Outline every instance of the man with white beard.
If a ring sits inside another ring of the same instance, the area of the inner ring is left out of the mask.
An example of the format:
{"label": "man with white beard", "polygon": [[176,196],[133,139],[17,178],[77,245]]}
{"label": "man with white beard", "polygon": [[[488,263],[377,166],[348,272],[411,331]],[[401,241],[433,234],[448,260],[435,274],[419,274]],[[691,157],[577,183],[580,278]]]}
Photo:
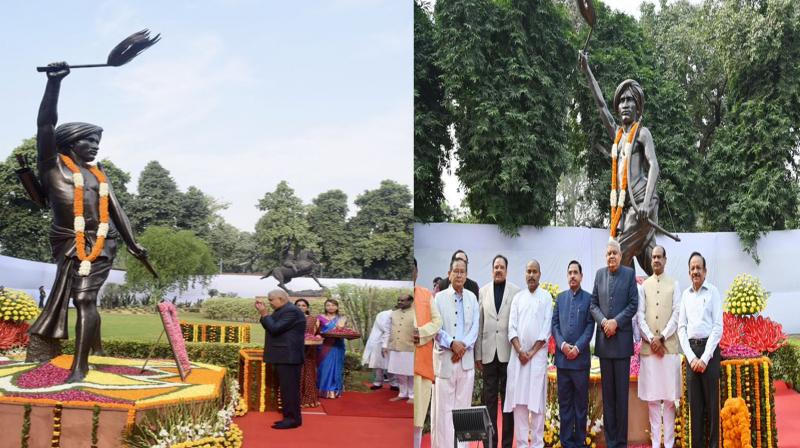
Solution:
{"label": "man with white beard", "polygon": [[[544,417],[546,401],[547,377],[547,342],[551,334],[551,322],[553,310],[552,295],[538,286],[541,275],[539,261],[532,260],[527,263],[525,276],[527,289],[520,291],[513,300],[509,321],[508,335],[514,351],[507,368],[507,382],[503,412],[514,412],[514,430],[517,448],[543,447]],[[528,443],[528,435],[532,431],[531,444]]]}

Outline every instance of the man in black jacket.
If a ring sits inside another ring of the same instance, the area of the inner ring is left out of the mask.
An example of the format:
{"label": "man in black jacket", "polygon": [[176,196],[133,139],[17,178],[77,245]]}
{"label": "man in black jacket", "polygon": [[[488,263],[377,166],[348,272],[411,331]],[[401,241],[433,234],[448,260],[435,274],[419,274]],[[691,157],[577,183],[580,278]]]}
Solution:
{"label": "man in black jacket", "polygon": [[264,357],[264,362],[274,364],[279,382],[280,391],[283,402],[283,420],[276,422],[271,428],[278,429],[289,429],[301,426],[302,422],[300,410],[300,383],[301,369],[304,362],[304,338],[306,323],[305,314],[289,301],[288,295],[285,291],[277,289],[270,292],[268,296],[269,305],[275,310],[270,316],[264,302],[260,299],[256,299],[255,306],[261,315],[260,322],[266,331]]}

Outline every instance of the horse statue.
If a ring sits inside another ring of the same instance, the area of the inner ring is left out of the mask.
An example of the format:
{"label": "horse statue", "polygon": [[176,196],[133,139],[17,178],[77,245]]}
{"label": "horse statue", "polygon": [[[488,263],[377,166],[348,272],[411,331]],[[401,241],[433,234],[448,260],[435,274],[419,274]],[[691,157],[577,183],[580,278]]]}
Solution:
{"label": "horse statue", "polygon": [[281,266],[273,268],[270,272],[260,278],[263,279],[271,276],[278,281],[278,286],[290,294],[292,293],[286,286],[293,278],[309,276],[323,289],[326,289],[319,281],[314,274],[320,264],[313,252],[309,250],[303,249],[295,256],[291,254],[288,248],[284,248]]}

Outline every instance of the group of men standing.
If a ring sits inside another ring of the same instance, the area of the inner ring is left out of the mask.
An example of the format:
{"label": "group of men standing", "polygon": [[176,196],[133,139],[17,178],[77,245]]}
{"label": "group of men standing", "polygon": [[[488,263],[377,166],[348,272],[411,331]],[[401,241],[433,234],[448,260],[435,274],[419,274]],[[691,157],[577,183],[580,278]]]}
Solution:
{"label": "group of men standing", "polygon": [[476,367],[483,372],[482,400],[496,429],[501,405],[502,438],[495,432],[492,446],[511,447],[514,439],[517,447],[543,447],[544,423],[547,393],[548,339],[554,337],[561,440],[562,447],[584,447],[586,440],[592,337],[594,332],[594,354],[600,359],[604,435],[608,447],[627,447],[629,371],[635,336],[642,338],[638,397],[648,403],[653,446],[673,447],[675,405],[681,394],[681,351],[691,366],[686,381],[692,422],[709,421],[707,426],[697,422],[691,426],[693,446],[717,446],[719,419],[718,391],[720,362],[718,345],[722,331],[722,301],[716,288],[705,281],[706,269],[704,256],[695,252],[689,258],[689,273],[692,284],[681,293],[678,282],[665,274],[666,250],[658,245],[651,252],[652,275],[638,289],[634,269],[621,265],[620,244],[611,239],[606,249],[606,266],[597,271],[591,293],[581,288],[582,266],[576,259],[569,262],[566,270],[569,289],[560,293],[554,303],[551,294],[540,287],[541,265],[534,259],[525,264],[525,287],[520,288],[507,279],[508,259],[498,254],[492,261],[492,281],[480,288],[468,286],[468,257],[460,249],[451,258],[447,279],[443,280],[434,296],[423,287],[415,286],[415,388],[419,398],[415,403],[415,448],[419,446],[430,394],[432,448],[451,448],[454,444],[452,410],[471,407]]}

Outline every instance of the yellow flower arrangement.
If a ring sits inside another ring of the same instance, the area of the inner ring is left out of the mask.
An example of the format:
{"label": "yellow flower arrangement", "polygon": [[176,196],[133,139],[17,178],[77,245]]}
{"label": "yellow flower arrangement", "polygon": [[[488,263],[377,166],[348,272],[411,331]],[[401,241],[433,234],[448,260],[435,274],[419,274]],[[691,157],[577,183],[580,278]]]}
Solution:
{"label": "yellow flower arrangement", "polygon": [[540,283],[540,287],[550,293],[551,297],[552,295],[553,304],[555,307],[557,295],[561,292],[558,284],[547,282]]}
{"label": "yellow flower arrangement", "polygon": [[720,412],[720,417],[722,428],[723,443],[726,448],[752,448],[750,429],[750,413],[744,400],[739,397],[726,399],[724,406]]}
{"label": "yellow flower arrangement", "polygon": [[744,316],[759,313],[764,310],[768,296],[767,292],[761,285],[759,279],[748,274],[740,274],[735,277],[733,282],[730,287],[726,292],[724,303],[724,307],[725,311],[738,316]]}
{"label": "yellow flower arrangement", "polygon": [[41,313],[32,296],[24,292],[6,288],[0,294],[0,320],[16,322],[22,322],[34,319]]}

